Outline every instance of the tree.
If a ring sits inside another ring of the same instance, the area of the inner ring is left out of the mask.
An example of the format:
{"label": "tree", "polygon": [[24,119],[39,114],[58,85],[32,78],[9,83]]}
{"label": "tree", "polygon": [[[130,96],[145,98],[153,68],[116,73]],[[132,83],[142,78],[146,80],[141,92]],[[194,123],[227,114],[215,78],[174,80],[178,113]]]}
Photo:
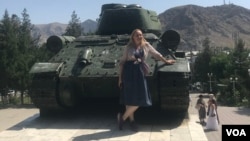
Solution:
{"label": "tree", "polygon": [[66,32],[63,34],[67,36],[72,36],[77,37],[83,34],[83,28],[81,27],[81,23],[80,18],[78,18],[76,13],[75,12],[74,10],[71,16],[71,19],[66,29]]}
{"label": "tree", "polygon": [[[248,103],[250,106],[250,92],[249,88],[250,82],[250,78],[248,72],[249,67],[250,65],[249,50],[245,49],[245,44],[243,40],[239,38],[235,42],[235,48],[230,51],[230,52],[226,53],[218,54],[212,58],[210,65],[210,66],[215,74],[216,73],[217,78],[219,82],[228,86],[227,88],[224,88],[220,95],[219,99],[225,103],[227,104],[234,105],[240,105],[244,99],[248,99]],[[236,78],[237,76],[238,80],[233,82],[230,78]]]}
{"label": "tree", "polygon": [[18,69],[17,67],[18,53],[18,29],[20,22],[19,18],[15,15],[11,15],[13,16],[10,18],[7,10],[6,9],[2,20],[1,21],[0,32],[1,30],[0,37],[0,75],[1,73],[0,87],[3,88],[10,87],[14,87],[14,85],[13,81],[16,77]]}
{"label": "tree", "polygon": [[216,75],[216,79],[218,80],[226,78],[228,76],[227,74],[227,70],[228,72],[227,68],[230,64],[230,57],[227,53],[223,52],[222,52],[220,53],[219,53],[215,55],[211,58],[210,66],[211,68],[211,72],[212,72]]}
{"label": "tree", "polygon": [[201,53],[199,53],[194,64],[194,80],[197,81],[204,83],[208,81],[208,77],[207,74],[211,72],[210,64],[212,53],[210,49],[210,42],[209,38],[206,38],[203,42],[203,46],[204,48]]}
{"label": "tree", "polygon": [[235,75],[239,78],[239,84],[241,85],[237,85],[238,87],[237,86],[239,93],[240,99],[240,103],[243,99],[248,99],[250,106],[250,97],[249,80],[249,76],[248,71],[250,64],[249,55],[250,51],[245,48],[245,42],[240,38],[236,41],[235,42],[235,47],[234,51],[232,55],[232,63],[234,66]]}
{"label": "tree", "polygon": [[3,18],[0,22],[0,76],[1,74],[0,81],[0,89],[7,88],[12,88],[16,90],[21,90],[21,101],[23,104],[23,93],[29,86],[31,82],[31,75],[29,74],[29,70],[36,60],[41,60],[47,56],[45,51],[41,51],[37,46],[37,42],[39,38],[33,38],[31,35],[31,30],[34,28],[30,21],[29,16],[26,9],[24,9],[22,15],[22,21],[18,16],[13,14],[10,18],[7,9],[5,12]]}
{"label": "tree", "polygon": [[30,62],[31,62],[33,57],[28,53],[30,53],[29,50],[31,48],[35,48],[36,45],[35,44],[31,35],[31,31],[33,28],[33,26],[30,21],[29,16],[26,9],[24,9],[22,13],[22,21],[18,31],[19,31],[18,38],[19,39],[18,44],[19,53],[17,62],[17,66],[19,69],[18,74],[17,74],[15,79],[16,84],[16,88],[20,90],[21,92],[21,102],[23,105],[23,96],[24,92],[28,87],[31,82],[31,77],[29,74],[30,66]]}

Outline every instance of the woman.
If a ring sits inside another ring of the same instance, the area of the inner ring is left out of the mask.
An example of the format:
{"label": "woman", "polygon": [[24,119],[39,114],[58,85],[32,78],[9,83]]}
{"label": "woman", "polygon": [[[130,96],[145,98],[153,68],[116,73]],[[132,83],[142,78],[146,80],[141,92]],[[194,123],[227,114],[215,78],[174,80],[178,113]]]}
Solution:
{"label": "woman", "polygon": [[216,101],[213,99],[210,100],[209,111],[208,111],[209,113],[207,121],[206,128],[210,130],[218,130],[219,128],[217,117],[216,106]]}
{"label": "woman", "polygon": [[207,115],[209,115],[209,110],[210,106],[209,105],[211,104],[211,100],[214,100],[215,102],[215,108],[217,115],[216,115],[218,122],[219,125],[220,123],[219,118],[217,110],[218,105],[217,104],[216,98],[215,98],[214,94],[209,94],[208,106]]}
{"label": "woman", "polygon": [[203,98],[203,95],[199,95],[199,99],[197,100],[196,107],[198,111],[199,115],[200,124],[205,125],[206,123],[205,124],[206,112],[206,104]]}
{"label": "woman", "polygon": [[120,60],[119,71],[119,78],[118,85],[122,91],[121,100],[121,104],[124,104],[126,108],[124,114],[118,113],[118,119],[119,129],[122,130],[124,121],[129,118],[132,130],[137,131],[137,127],[135,123],[134,112],[141,106],[152,106],[151,97],[147,88],[147,84],[145,76],[148,68],[145,62],[146,57],[150,54],[155,58],[161,60],[167,64],[171,64],[175,63],[175,60],[167,60],[147,42],[143,36],[141,29],[135,29],[132,33],[129,41],[126,47]]}

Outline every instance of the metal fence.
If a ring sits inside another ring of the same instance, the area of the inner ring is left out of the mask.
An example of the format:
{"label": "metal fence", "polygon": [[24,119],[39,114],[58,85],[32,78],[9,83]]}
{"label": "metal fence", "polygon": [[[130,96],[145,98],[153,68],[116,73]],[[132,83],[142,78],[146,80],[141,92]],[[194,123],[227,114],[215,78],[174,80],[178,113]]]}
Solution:
{"label": "metal fence", "polygon": [[22,96],[20,95],[15,95],[17,94],[13,95],[9,95],[9,94],[7,95],[1,95],[0,100],[0,105],[33,105],[33,103],[29,95],[25,94],[23,95],[23,104],[22,101]]}

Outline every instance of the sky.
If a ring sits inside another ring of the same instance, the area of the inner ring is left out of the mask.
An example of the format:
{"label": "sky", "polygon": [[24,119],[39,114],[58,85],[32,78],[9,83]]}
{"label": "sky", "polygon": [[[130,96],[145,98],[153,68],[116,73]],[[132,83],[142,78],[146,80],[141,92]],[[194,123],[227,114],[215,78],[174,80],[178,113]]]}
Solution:
{"label": "sky", "polygon": [[191,4],[204,7],[219,6],[224,4],[234,4],[245,8],[250,9],[250,0],[0,0],[0,19],[2,19],[6,9],[9,15],[15,14],[21,18],[21,14],[25,7],[29,16],[32,24],[46,24],[56,22],[68,24],[71,19],[71,16],[74,10],[81,22],[86,21],[84,20],[90,19],[94,20],[98,19],[101,11],[101,5],[110,3],[133,4],[140,4],[143,8],[155,11],[158,14],[162,13],[167,10],[174,7],[186,5]]}

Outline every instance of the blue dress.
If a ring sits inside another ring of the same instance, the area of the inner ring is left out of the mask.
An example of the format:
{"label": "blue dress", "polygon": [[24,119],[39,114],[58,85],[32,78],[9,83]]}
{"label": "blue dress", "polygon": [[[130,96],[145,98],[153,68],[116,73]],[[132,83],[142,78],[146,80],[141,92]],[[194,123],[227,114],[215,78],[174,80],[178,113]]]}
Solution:
{"label": "blue dress", "polygon": [[[152,104],[151,98],[150,94],[148,90],[147,83],[144,72],[142,67],[143,63],[138,61],[126,61],[124,64],[123,69],[122,77],[123,87],[122,85],[121,101],[120,99],[121,104],[133,106],[151,106]],[[135,50],[134,54],[135,58],[140,59],[144,56],[144,53],[142,49],[136,52]]]}

